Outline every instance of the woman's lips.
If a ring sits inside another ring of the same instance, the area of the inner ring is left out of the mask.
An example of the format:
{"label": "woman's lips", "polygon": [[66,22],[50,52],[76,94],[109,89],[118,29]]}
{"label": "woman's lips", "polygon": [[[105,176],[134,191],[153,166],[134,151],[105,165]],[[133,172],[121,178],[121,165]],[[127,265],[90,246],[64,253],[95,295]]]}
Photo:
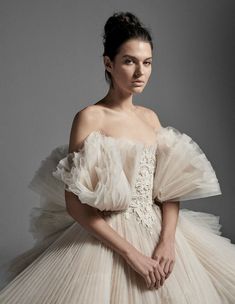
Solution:
{"label": "woman's lips", "polygon": [[132,82],[134,83],[144,83],[144,81],[138,80],[134,81]]}
{"label": "woman's lips", "polygon": [[144,84],[144,82],[142,81],[134,81],[133,84],[140,86]]}

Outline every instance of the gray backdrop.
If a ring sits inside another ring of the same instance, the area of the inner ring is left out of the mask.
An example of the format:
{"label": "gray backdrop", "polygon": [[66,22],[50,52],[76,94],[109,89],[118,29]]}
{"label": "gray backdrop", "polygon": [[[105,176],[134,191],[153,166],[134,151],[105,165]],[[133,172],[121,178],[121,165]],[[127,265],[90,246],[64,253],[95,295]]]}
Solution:
{"label": "gray backdrop", "polygon": [[234,138],[233,134],[234,122],[234,29],[232,17],[234,13],[234,1],[223,0],[183,1],[158,1],[154,0],[138,1],[113,1],[35,1],[14,1],[6,0],[1,2],[0,18],[1,38],[1,109],[0,113],[1,147],[1,237],[0,264],[33,246],[33,237],[28,233],[29,223],[28,219],[31,208],[38,205],[38,196],[26,187],[40,163],[56,146],[68,143],[70,129],[73,117],[77,111],[89,104],[93,104],[106,94],[108,87],[105,82],[102,55],[103,48],[101,35],[105,21],[115,10],[130,11],[136,14],[146,25],[151,27],[155,46],[154,55],[153,70],[149,83],[142,94],[134,97],[134,102],[154,109],[158,114],[163,126],[170,125],[189,135],[197,142],[213,165],[221,186],[222,196],[213,197],[181,203],[181,206],[218,215],[221,221],[223,235],[235,241],[234,200]]}

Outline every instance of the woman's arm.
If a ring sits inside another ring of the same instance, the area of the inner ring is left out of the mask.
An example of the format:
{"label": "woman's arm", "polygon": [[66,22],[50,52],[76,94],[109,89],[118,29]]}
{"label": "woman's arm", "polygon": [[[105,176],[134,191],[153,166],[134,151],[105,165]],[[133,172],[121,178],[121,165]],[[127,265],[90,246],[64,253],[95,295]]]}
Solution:
{"label": "woman's arm", "polygon": [[172,241],[171,242],[175,240],[175,234],[178,218],[180,202],[178,201],[176,202],[167,201],[163,202],[161,207],[162,213],[162,225],[160,237],[160,241],[168,242]]}
{"label": "woman's arm", "polygon": [[159,262],[165,274],[165,279],[163,276],[161,284],[163,284],[165,280],[169,277],[170,273],[172,272],[175,261],[175,234],[178,218],[180,202],[178,201],[172,202],[166,201],[160,204],[162,215],[162,225],[159,240],[155,248],[152,256]]}
{"label": "woman's arm", "polygon": [[90,206],[86,204],[82,204],[76,195],[71,192],[65,190],[65,197],[67,209],[68,213],[82,226],[87,230],[94,236],[125,258],[127,257],[130,251],[134,249],[134,247],[113,229],[102,217],[97,209]]}

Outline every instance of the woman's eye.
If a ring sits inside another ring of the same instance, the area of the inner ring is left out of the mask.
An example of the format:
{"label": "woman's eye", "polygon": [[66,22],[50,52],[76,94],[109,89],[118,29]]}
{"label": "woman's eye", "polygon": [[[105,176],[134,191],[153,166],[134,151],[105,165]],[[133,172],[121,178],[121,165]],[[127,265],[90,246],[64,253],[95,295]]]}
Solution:
{"label": "woman's eye", "polygon": [[132,60],[128,59],[124,62],[128,64],[130,62],[132,62]]}
{"label": "woman's eye", "polygon": [[[129,59],[125,60],[125,62],[126,64],[133,63],[133,60]],[[146,62],[143,64],[147,65],[151,65],[151,62]]]}

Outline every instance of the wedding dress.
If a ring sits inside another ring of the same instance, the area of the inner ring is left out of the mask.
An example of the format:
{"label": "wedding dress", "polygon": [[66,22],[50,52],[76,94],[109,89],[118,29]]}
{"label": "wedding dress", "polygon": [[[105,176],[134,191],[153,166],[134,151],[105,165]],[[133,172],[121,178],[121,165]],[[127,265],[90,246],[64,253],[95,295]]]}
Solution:
{"label": "wedding dress", "polygon": [[32,208],[30,219],[30,230],[36,241],[34,246],[5,265],[8,276],[0,294],[0,304],[146,304],[164,303],[169,304],[230,304],[235,303],[235,245],[227,238],[221,235],[219,217],[213,214],[185,209],[180,209],[175,236],[175,264],[172,272],[159,289],[148,289],[143,277],[132,269],[120,255],[93,236],[67,213],[64,196],[64,189],[77,195],[81,203],[90,205],[98,210],[100,214],[110,226],[142,253],[151,257],[161,232],[162,215],[160,206],[166,201],[186,201],[222,194],[214,169],[204,153],[191,137],[170,126],[159,128],[156,134],[156,142],[150,145],[123,137],[119,138],[108,136],[99,131],[93,131],[85,139],[81,148],[77,152],[68,153],[68,144],[57,147],[43,160],[28,187],[40,195],[40,206]]}

